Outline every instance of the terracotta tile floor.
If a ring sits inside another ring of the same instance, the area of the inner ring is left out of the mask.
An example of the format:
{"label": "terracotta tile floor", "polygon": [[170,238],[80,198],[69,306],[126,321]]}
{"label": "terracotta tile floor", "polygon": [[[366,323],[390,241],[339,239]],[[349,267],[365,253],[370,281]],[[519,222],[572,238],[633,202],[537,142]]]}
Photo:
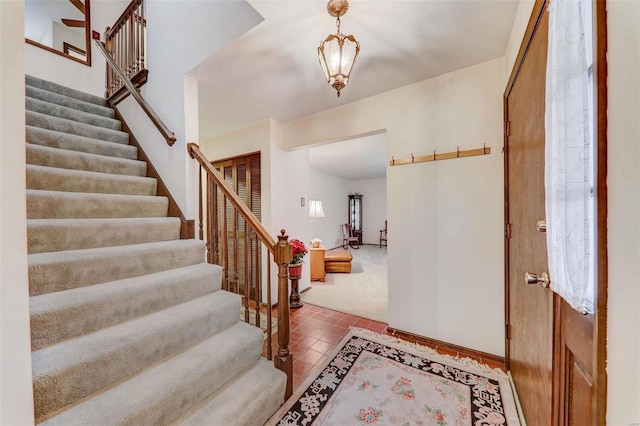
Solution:
{"label": "terracotta tile floor", "polygon": [[[293,387],[294,391],[310,377],[314,368],[322,365],[329,354],[348,332],[350,326],[355,326],[383,334],[387,334],[387,324],[374,321],[307,304],[302,307],[291,311],[291,331],[290,348],[294,356],[293,369],[294,374]],[[487,363],[492,367],[504,368],[504,365],[470,356],[478,361]],[[445,348],[434,347],[439,353],[455,355],[459,353]],[[274,335],[272,341],[273,355],[277,353],[277,335]],[[263,353],[266,357],[266,340]],[[277,308],[272,312],[277,318]],[[459,356],[469,356],[468,354],[460,353]]]}

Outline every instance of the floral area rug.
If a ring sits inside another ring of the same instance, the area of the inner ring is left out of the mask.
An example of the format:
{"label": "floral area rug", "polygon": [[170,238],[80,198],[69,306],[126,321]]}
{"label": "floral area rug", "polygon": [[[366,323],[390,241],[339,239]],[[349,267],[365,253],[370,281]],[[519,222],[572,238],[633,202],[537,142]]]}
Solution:
{"label": "floral area rug", "polygon": [[448,426],[479,425],[520,425],[511,388],[506,374],[467,358],[460,360],[438,354],[432,349],[412,344],[365,330],[352,328],[317,376],[303,385],[272,418],[267,425],[427,425]]}

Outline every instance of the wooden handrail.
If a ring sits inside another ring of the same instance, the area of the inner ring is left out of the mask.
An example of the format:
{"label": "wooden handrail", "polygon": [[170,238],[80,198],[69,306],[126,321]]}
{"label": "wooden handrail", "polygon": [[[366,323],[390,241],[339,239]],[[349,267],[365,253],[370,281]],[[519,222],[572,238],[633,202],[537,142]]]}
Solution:
{"label": "wooden handrail", "polygon": [[122,82],[129,92],[136,100],[166,140],[168,145],[172,146],[176,140],[175,136],[164,123],[157,114],[144,99],[124,72],[116,63],[113,57],[107,50],[105,45],[106,44],[99,40],[95,40],[97,48],[103,55],[105,59],[114,72],[118,75]]}
{"label": "wooden handrail", "polygon": [[201,151],[196,143],[188,143],[187,147],[189,155],[196,160],[208,175],[212,176],[216,183],[231,203],[240,213],[263,242],[270,252],[274,254],[276,242],[253,213],[237,194],[229,185],[221,174],[211,164]]}
{"label": "wooden handrail", "polygon": [[[293,388],[293,356],[289,348],[290,336],[289,293],[289,281],[288,266],[292,259],[293,255],[292,247],[284,230],[281,230],[277,243],[271,236],[254,214],[227,182],[222,174],[214,168],[196,143],[187,143],[188,154],[197,161],[200,167],[222,192],[225,200],[225,206],[227,199],[244,219],[246,228],[247,224],[257,235],[269,252],[268,257],[273,253],[273,258],[278,267],[278,349],[274,361],[274,366],[287,374],[287,383],[285,393],[285,400],[291,396]],[[268,266],[267,287],[267,340],[269,359],[271,359],[271,301],[270,270]],[[223,240],[222,245],[224,250],[227,238],[226,220],[223,220]],[[248,309],[248,298],[250,294],[247,281],[245,283],[246,306]],[[214,206],[218,201],[212,200],[207,200],[207,206]],[[202,221],[202,209],[203,203],[200,195],[200,213]],[[223,267],[226,261],[226,254],[223,254]],[[256,317],[261,306],[256,306]],[[211,241],[207,241],[207,245],[213,244]],[[202,186],[199,193],[202,194]],[[245,229],[245,239],[247,234]],[[255,291],[259,291],[259,286]]]}

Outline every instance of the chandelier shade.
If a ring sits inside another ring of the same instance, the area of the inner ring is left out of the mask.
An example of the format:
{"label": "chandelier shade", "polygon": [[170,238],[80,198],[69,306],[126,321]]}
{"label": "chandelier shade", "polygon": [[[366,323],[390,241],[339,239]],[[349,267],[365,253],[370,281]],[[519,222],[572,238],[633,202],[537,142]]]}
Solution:
{"label": "chandelier shade", "polygon": [[328,11],[331,16],[336,16],[336,20],[337,30],[336,34],[331,34],[322,42],[318,48],[318,58],[326,79],[329,84],[336,90],[339,98],[342,89],[348,84],[349,78],[360,49],[360,45],[353,35],[345,35],[340,32],[340,16],[347,12],[348,7],[348,3],[344,0],[339,1],[331,0],[328,6]]}

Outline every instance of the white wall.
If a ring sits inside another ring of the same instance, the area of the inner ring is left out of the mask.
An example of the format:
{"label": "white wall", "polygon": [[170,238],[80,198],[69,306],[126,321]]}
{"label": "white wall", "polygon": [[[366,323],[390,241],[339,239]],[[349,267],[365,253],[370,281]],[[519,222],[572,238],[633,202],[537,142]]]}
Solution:
{"label": "white wall", "polygon": [[638,424],[640,420],[640,287],[640,195],[638,188],[640,176],[640,1],[608,1],[607,7],[608,55],[608,219],[608,283],[607,372],[608,376],[607,425],[625,425]]}
{"label": "white wall", "polygon": [[326,218],[319,218],[310,224],[312,238],[320,238],[324,247],[329,250],[342,244],[341,229],[341,225],[348,222],[348,195],[351,191],[351,181],[346,179],[313,170],[310,170],[310,184],[309,199],[313,199],[322,201]]}
{"label": "white wall", "polygon": [[[194,136],[199,129],[186,126],[191,121],[185,118],[187,113],[197,114],[193,107],[198,102],[188,97],[193,93],[193,85],[186,76],[188,72],[254,26],[262,21],[262,17],[245,1],[171,1],[151,0],[146,3],[147,35],[147,67],[149,71],[149,82],[140,90],[148,102],[175,135],[177,140],[173,146],[169,147],[132,99],[128,99],[120,105],[119,109],[187,219],[194,219],[197,215],[197,201],[192,190],[197,183],[197,164],[187,155],[186,144],[197,140],[186,140],[187,135]],[[190,31],[185,31],[184,26],[175,23],[187,24]],[[185,109],[185,103],[191,106]]]}
{"label": "white wall", "polygon": [[0,326],[0,425],[28,425],[34,423],[31,366],[31,354],[26,231],[25,120],[24,71],[24,3],[15,1],[0,1],[0,97],[0,236]]}
{"label": "white wall", "polygon": [[380,230],[384,228],[384,222],[387,218],[387,178],[379,178],[373,179],[355,180],[351,181],[351,193],[359,193],[363,195],[362,201],[363,207],[362,219],[363,229],[363,244],[374,244],[378,245],[380,242]]}
{"label": "white wall", "polygon": [[392,327],[498,355],[504,355],[503,207],[502,146],[502,95],[504,88],[504,57],[286,123],[284,133],[285,148],[289,149],[386,129],[388,157],[402,158],[436,151],[443,152],[482,147],[483,143],[492,148],[492,155],[455,160],[391,167],[387,171],[387,216],[394,232],[388,248],[389,272],[389,320]]}

